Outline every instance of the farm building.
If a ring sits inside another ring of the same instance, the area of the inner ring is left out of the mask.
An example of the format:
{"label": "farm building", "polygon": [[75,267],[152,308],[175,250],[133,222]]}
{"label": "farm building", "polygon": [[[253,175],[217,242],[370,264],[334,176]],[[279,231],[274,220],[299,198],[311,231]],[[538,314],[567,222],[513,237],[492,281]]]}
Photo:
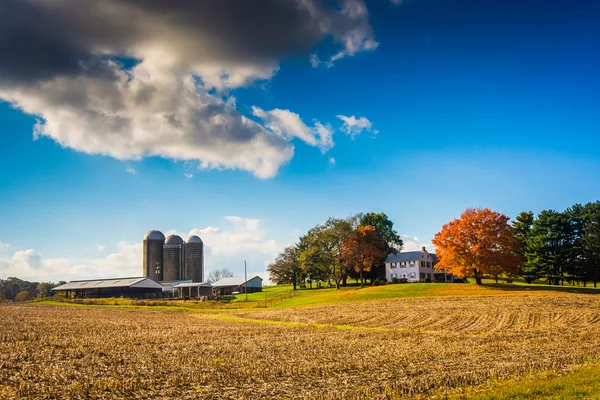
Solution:
{"label": "farm building", "polygon": [[149,278],[143,277],[137,278],[118,278],[98,280],[91,280],[73,281],[53,288],[52,291],[57,292],[64,292],[67,297],[123,297],[142,298],[152,296],[162,297],[163,286],[159,283]]}
{"label": "farm building", "polygon": [[213,296],[213,289],[212,285],[208,283],[194,282],[187,282],[185,283],[179,283],[173,287],[179,296],[182,297],[196,298],[205,297],[209,297]]}
{"label": "farm building", "polygon": [[245,281],[244,277],[231,277],[223,278],[211,284],[213,288],[215,294],[220,295],[229,295],[235,293],[245,293],[246,285],[248,293],[258,292],[262,292],[262,280],[259,276],[255,276]]}
{"label": "farm building", "polygon": [[434,269],[434,266],[437,261],[435,254],[428,253],[424,246],[421,251],[401,252],[389,255],[385,262],[386,272],[386,279],[390,281],[395,278],[402,279],[406,279],[410,282],[416,282],[428,279],[433,282],[453,282],[454,278],[453,276],[442,271]]}

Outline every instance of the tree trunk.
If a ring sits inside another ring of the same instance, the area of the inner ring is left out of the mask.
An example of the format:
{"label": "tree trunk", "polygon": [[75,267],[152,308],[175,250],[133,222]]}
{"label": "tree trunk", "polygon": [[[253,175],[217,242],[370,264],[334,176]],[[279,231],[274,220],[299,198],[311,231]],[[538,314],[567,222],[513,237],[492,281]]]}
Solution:
{"label": "tree trunk", "polygon": [[479,276],[477,268],[473,268],[473,276],[476,281],[477,286],[478,285],[482,285],[482,281],[480,276]]}
{"label": "tree trunk", "polygon": [[495,278],[496,285],[498,285],[498,276],[496,273]]}
{"label": "tree trunk", "polygon": [[293,281],[293,290],[296,291],[297,289],[297,282],[295,278]]}
{"label": "tree trunk", "polygon": [[361,288],[364,287],[364,278],[363,271],[361,268],[360,272],[360,276]]}
{"label": "tree trunk", "polygon": [[336,286],[336,290],[339,290],[340,288],[340,280],[336,279],[335,282]]}
{"label": "tree trunk", "polygon": [[346,287],[347,285],[347,276],[345,276],[343,277],[342,286]]}

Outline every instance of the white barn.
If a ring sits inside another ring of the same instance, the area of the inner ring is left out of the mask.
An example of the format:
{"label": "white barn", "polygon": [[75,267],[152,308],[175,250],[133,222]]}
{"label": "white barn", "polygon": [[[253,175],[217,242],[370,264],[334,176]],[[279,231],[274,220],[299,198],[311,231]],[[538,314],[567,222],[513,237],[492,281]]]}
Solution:
{"label": "white barn", "polygon": [[389,255],[385,262],[386,274],[386,279],[391,282],[393,278],[406,279],[410,282],[424,281],[427,277],[433,282],[453,282],[453,276],[442,271],[435,270],[434,266],[437,260],[434,254],[428,253],[424,246],[421,251],[401,252]]}

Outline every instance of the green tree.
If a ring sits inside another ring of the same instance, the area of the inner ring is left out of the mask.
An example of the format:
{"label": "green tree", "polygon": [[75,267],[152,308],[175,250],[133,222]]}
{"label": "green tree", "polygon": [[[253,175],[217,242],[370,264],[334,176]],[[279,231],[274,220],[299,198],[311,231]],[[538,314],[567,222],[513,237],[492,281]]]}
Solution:
{"label": "green tree", "polygon": [[299,249],[295,246],[287,246],[284,250],[276,259],[274,263],[270,264],[267,268],[267,270],[270,274],[270,279],[277,284],[292,284],[295,291],[297,289],[297,285],[302,278],[302,270],[300,266],[299,255]]}
{"label": "green tree", "polygon": [[595,288],[597,286],[597,282],[600,281],[600,202],[586,204],[585,209],[582,236],[585,258],[586,271],[589,278],[593,283]]}
{"label": "green tree", "polygon": [[370,212],[360,216],[359,226],[373,226],[377,232],[379,239],[386,243],[388,253],[393,253],[400,252],[403,247],[403,242],[398,232],[393,229],[393,223],[385,213],[378,213]]}
{"label": "green tree", "polygon": [[512,224],[515,236],[519,242],[519,246],[517,252],[520,258],[519,262],[520,272],[528,284],[538,278],[535,266],[527,265],[526,262],[526,255],[528,251],[528,244],[530,240],[532,227],[534,219],[534,213],[531,211],[520,213]]}
{"label": "green tree", "polygon": [[36,288],[37,296],[44,298],[46,297],[50,297],[52,294],[51,288],[57,286],[50,282],[43,282],[38,284]]}
{"label": "green tree", "polygon": [[543,210],[533,222],[531,230],[531,236],[528,243],[526,267],[531,270],[535,270],[537,275],[545,277],[548,281],[548,283],[558,285],[561,281],[565,279],[568,268],[568,263],[571,257],[572,239],[572,230],[568,215],[564,213],[557,212],[553,210]]}

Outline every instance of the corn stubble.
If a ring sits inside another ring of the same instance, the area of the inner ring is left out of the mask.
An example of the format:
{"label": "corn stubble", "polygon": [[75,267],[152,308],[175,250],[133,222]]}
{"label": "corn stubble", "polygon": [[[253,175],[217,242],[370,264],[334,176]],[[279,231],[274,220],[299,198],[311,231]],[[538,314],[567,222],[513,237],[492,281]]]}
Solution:
{"label": "corn stubble", "polygon": [[[565,370],[600,357],[600,303],[594,296],[578,295],[558,296],[433,298],[405,299],[276,310],[226,313],[236,319],[218,319],[212,314],[167,311],[26,305],[1,305],[0,314],[4,323],[0,325],[0,398],[65,399],[177,398],[248,399],[268,398],[355,399],[388,399],[437,396],[496,379],[513,378],[543,370]],[[261,324],[260,320],[281,321],[281,324]]]}

